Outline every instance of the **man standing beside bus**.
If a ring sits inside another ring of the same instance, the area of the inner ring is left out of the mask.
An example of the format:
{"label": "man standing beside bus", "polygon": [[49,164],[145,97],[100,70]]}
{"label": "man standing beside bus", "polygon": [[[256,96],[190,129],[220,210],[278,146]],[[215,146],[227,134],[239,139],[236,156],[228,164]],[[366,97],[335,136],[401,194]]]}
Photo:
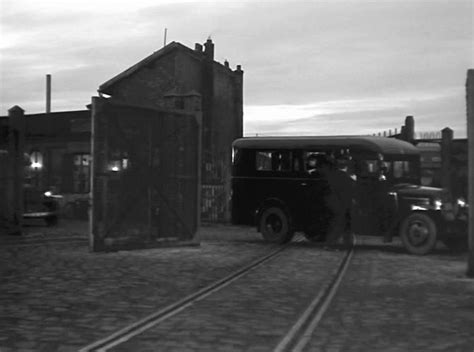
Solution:
{"label": "man standing beside bus", "polygon": [[351,212],[353,197],[354,181],[346,171],[343,171],[348,161],[344,158],[338,158],[336,166],[326,157],[320,159],[319,163],[321,167],[321,175],[325,178],[327,185],[326,193],[324,198],[326,206],[331,214],[329,221],[329,225],[326,243],[329,245],[336,245],[343,234],[344,244],[349,245],[351,242],[351,228],[350,224],[351,220]]}

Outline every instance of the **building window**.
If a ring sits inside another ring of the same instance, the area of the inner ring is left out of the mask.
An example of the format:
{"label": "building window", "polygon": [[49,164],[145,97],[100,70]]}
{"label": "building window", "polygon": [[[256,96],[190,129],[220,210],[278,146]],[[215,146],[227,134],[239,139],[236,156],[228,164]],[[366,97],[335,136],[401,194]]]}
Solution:
{"label": "building window", "polygon": [[44,165],[43,155],[40,151],[34,150],[29,154],[28,166],[25,170],[25,178],[24,182],[33,185],[37,187],[41,187],[41,181],[42,173]]}
{"label": "building window", "polygon": [[90,172],[91,158],[90,154],[75,154],[73,157],[73,173],[72,177],[73,185],[73,193],[85,193],[89,192],[90,188]]}
{"label": "building window", "polygon": [[41,152],[37,151],[32,151],[30,155],[30,167],[35,170],[38,170],[43,168],[43,157]]}

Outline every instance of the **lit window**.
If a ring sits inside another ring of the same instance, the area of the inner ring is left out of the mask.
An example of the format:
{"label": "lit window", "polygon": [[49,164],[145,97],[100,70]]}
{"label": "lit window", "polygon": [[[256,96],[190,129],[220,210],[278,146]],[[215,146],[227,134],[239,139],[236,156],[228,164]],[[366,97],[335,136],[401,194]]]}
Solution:
{"label": "lit window", "polygon": [[31,168],[35,170],[38,170],[42,168],[43,166],[43,158],[42,154],[38,151],[33,151],[30,156]]}

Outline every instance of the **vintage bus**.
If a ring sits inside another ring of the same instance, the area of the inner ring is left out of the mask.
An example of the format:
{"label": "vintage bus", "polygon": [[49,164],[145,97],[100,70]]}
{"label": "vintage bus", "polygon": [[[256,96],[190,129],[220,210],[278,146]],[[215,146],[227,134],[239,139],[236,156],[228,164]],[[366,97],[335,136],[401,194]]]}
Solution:
{"label": "vintage bus", "polygon": [[318,155],[335,160],[342,156],[346,161],[345,168],[354,180],[354,194],[350,225],[352,232],[362,235],[382,236],[389,241],[398,234],[406,248],[412,254],[424,254],[430,252],[439,239],[451,247],[457,247],[467,239],[467,223],[463,211],[444,189],[420,186],[420,151],[412,144],[392,138],[361,136],[338,136],[334,137],[258,137],[237,139],[233,144],[232,195],[232,223],[243,225],[255,225],[266,241],[284,243],[290,240],[296,231],[303,232],[308,239],[314,241],[323,240],[328,228],[327,215],[322,194],[325,181],[318,172],[310,173],[307,163],[310,156]]}

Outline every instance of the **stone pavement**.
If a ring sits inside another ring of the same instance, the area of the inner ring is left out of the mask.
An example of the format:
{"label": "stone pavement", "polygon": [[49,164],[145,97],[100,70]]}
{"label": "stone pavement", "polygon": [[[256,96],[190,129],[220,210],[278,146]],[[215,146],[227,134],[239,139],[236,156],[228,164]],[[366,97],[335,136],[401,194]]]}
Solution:
{"label": "stone pavement", "polygon": [[313,335],[306,351],[459,351],[474,352],[474,280],[465,278],[467,254],[452,254],[440,245],[434,254],[423,256],[408,255],[399,245],[374,245],[374,239],[364,238],[358,247],[343,281],[333,301]]}
{"label": "stone pavement", "polygon": [[225,287],[217,293],[195,303],[190,308],[118,346],[110,351],[151,351],[160,350],[173,352],[190,351],[269,351],[279,343],[315,296],[335,275],[344,252],[324,251],[308,243],[291,243],[289,248],[267,264],[250,272],[242,278]]}
{"label": "stone pavement", "polygon": [[[72,235],[73,231],[63,225],[62,230],[51,228],[37,228],[39,235],[30,232],[29,236],[53,240],[46,243],[28,245],[29,239],[22,239],[17,247],[9,241],[0,248],[0,351],[73,351],[145,316],[229,274],[270,251],[273,247],[263,243],[252,229],[211,229],[206,233],[207,239],[198,247],[153,249],[110,253],[89,253],[87,242],[59,243],[54,242],[62,231],[64,236]],[[86,232],[87,226],[77,224]],[[87,234],[83,232],[81,237],[86,238]]]}
{"label": "stone pavement", "polygon": [[[274,248],[262,241],[254,229],[223,226],[204,227],[200,247],[152,249],[111,253],[89,253],[87,246],[87,223],[65,223],[56,228],[33,228],[19,246],[10,240],[0,239],[0,351],[74,351],[142,318],[240,268]],[[399,244],[383,245],[376,239],[363,239],[358,247],[342,285],[311,339],[307,351],[474,351],[474,280],[465,279],[466,254],[450,254],[442,245],[434,254],[422,257],[407,255]],[[234,284],[218,295],[173,320],[156,327],[155,336],[151,331],[117,348],[121,350],[160,350],[160,343],[167,343],[168,350],[206,350],[273,350],[279,336],[306,305],[321,283],[334,268],[335,261],[342,253],[324,252],[316,245],[301,243],[291,249],[293,254],[273,259],[266,275],[259,271],[244,278],[240,285]],[[59,243],[53,241],[68,236],[85,240]],[[32,239],[51,239],[50,243],[27,243]],[[172,328],[173,334],[162,332]]]}

